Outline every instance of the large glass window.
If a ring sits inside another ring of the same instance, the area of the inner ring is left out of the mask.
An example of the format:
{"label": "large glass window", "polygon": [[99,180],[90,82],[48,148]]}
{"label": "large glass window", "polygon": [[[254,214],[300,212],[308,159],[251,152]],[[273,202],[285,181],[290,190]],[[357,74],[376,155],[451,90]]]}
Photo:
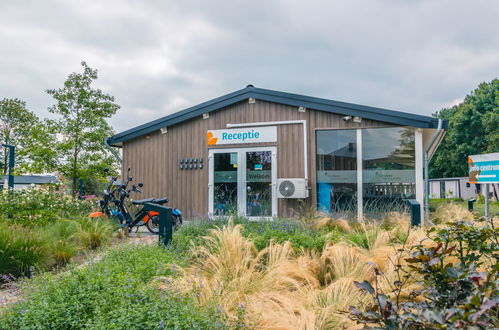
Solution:
{"label": "large glass window", "polygon": [[378,218],[382,213],[394,211],[404,211],[406,206],[404,199],[415,198],[415,137],[413,128],[391,127],[393,128],[384,128],[362,129],[362,138],[363,188],[362,194],[364,214],[365,218]]}
{"label": "large glass window", "polygon": [[357,216],[357,155],[356,130],[325,130],[316,132],[317,195],[318,207],[319,210],[336,216],[352,218]]}

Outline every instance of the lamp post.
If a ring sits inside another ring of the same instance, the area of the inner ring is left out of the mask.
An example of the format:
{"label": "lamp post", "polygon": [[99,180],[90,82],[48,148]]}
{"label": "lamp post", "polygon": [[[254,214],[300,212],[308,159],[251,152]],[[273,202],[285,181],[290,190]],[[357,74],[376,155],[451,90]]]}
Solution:
{"label": "lamp post", "polygon": [[6,144],[2,144],[2,147],[8,148],[9,150],[9,159],[7,175],[8,179],[8,187],[9,189],[13,189],[14,185],[14,178],[12,172],[13,169],[15,164],[15,146]]}

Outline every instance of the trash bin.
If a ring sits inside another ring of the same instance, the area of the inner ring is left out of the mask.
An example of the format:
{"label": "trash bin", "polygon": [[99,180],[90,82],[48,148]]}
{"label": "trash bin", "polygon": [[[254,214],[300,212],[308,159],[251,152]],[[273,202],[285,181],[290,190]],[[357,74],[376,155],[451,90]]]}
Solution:
{"label": "trash bin", "polygon": [[421,225],[421,205],[414,199],[409,199],[405,201],[407,201],[409,209],[409,213],[411,218],[411,225],[413,226],[417,226]]}

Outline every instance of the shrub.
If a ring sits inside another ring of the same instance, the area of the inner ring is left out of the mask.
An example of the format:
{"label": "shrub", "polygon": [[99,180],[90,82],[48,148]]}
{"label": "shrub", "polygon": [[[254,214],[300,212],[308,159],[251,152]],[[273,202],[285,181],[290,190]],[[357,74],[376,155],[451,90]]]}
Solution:
{"label": "shrub", "polygon": [[111,239],[112,235],[116,228],[116,223],[104,218],[82,218],[75,222],[75,233],[72,235],[79,240],[81,246],[87,249],[95,249],[99,247]]}
{"label": "shrub", "polygon": [[46,225],[43,229],[46,235],[47,241],[51,256],[55,265],[58,266],[62,266],[68,263],[76,254],[80,248],[74,236],[77,230],[77,227],[75,221],[67,220],[60,220]]}
{"label": "shrub", "polygon": [[203,241],[203,237],[208,235],[211,229],[221,228],[229,222],[233,224],[242,226],[241,235],[252,239],[257,249],[261,250],[270,245],[271,240],[280,243],[290,241],[295,251],[297,251],[303,248],[319,251],[329,242],[334,242],[339,240],[341,236],[340,231],[335,227],[331,229],[324,228],[320,229],[316,229],[305,225],[292,219],[281,219],[253,221],[240,217],[234,217],[229,220],[202,220],[193,222],[184,226],[173,235],[173,240],[172,244],[177,251],[182,252],[186,252],[190,247],[199,245]]}
{"label": "shrub", "polygon": [[176,272],[170,267],[165,267],[165,263],[182,262],[179,256],[168,249],[156,246],[135,245],[113,248],[99,261],[82,268],[72,267],[69,272],[57,275],[45,274],[24,283],[24,292],[26,300],[18,303],[4,311],[0,318],[0,329],[66,329],[70,328],[107,329],[113,328],[134,329],[159,329],[164,328],[189,329],[225,329],[223,316],[216,309],[203,309],[193,304],[192,300],[171,290],[159,291],[148,283],[157,276],[174,276]]}
{"label": "shrub", "polygon": [[[0,275],[16,278],[30,275],[34,270],[39,268],[43,269],[49,264],[49,250],[46,243],[46,237],[40,232],[18,225],[9,225],[0,221]],[[1,284],[2,278],[0,279]]]}
{"label": "shrub", "polygon": [[[400,261],[394,262],[396,276],[387,288],[381,289],[378,284],[385,275],[379,269],[375,268],[377,276],[374,287],[369,281],[356,282],[357,286],[373,296],[373,304],[363,311],[351,306],[351,317],[359,323],[368,326],[382,326],[390,329],[401,328],[407,329],[434,328],[486,328],[499,326],[499,236],[499,232],[492,221],[487,223],[482,220],[476,222],[457,221],[442,228],[432,228],[430,232],[433,243],[420,244],[409,250],[400,250],[399,256],[411,255],[404,260],[407,265]],[[405,283],[411,279],[419,284],[419,288],[405,295],[402,289]]]}
{"label": "shrub", "polygon": [[92,205],[92,201],[82,201],[71,197],[58,190],[58,185],[52,185],[47,188],[34,188],[11,191],[0,191],[0,214],[13,216],[8,220],[14,223],[26,225],[42,225],[54,221],[58,219],[71,217],[89,213]]}

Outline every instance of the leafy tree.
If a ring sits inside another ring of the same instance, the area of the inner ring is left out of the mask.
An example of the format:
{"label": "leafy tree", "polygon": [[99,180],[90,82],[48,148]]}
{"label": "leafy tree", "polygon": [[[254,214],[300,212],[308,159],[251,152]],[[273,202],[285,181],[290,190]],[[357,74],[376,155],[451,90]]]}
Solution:
{"label": "leafy tree", "polygon": [[468,176],[468,166],[467,159],[468,155],[495,152],[499,151],[499,79],[495,79],[490,82],[481,83],[478,88],[465,97],[464,102],[451,108],[445,108],[433,115],[436,117],[449,120],[449,128],[443,142],[438,149],[432,160],[430,172],[430,177],[443,177]]}
{"label": "leafy tree", "polygon": [[112,167],[115,161],[103,144],[104,138],[113,134],[113,130],[105,120],[115,114],[119,107],[114,101],[114,97],[104,93],[99,89],[92,88],[92,82],[97,79],[97,70],[91,68],[84,62],[80,62],[84,72],[70,74],[64,84],[63,88],[47,90],[47,93],[53,96],[56,102],[49,110],[52,113],[59,115],[59,119],[50,121],[51,130],[58,136],[55,147],[59,155],[57,165],[59,172],[71,179],[72,195],[77,196],[79,180],[95,176],[100,176],[104,167]]}
{"label": "leafy tree", "polygon": [[[0,140],[2,143],[9,144],[16,146],[16,165],[15,170],[18,174],[29,171],[34,172],[41,172],[50,168],[51,160],[54,156],[54,153],[50,147],[52,137],[46,129],[45,125],[41,122],[37,116],[26,108],[26,103],[18,99],[4,99],[0,101]],[[1,151],[0,162],[1,174],[6,174],[8,162],[8,154],[2,147]]]}

